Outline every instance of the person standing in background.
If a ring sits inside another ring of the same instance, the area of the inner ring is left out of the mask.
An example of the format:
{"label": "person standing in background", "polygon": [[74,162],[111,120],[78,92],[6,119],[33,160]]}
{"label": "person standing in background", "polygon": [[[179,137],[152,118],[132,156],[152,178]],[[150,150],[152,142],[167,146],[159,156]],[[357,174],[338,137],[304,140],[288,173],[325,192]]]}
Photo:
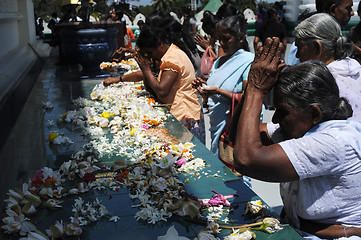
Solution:
{"label": "person standing in background", "polygon": [[[126,27],[126,35],[127,39],[127,43],[128,44],[124,43],[124,47],[127,49],[132,49],[132,41],[135,41],[136,40],[132,30],[130,28]],[[124,24],[126,24],[125,21]]]}
{"label": "person standing in background", "polygon": [[[355,59],[360,63],[361,63],[361,21],[357,24],[357,25],[352,27],[349,32],[349,36],[352,41],[354,44],[354,52],[352,56],[351,57]],[[359,4],[358,7],[357,12],[360,19],[361,20],[361,4]]]}
{"label": "person standing in background", "polygon": [[346,27],[351,18],[354,14],[354,12],[352,8],[353,6],[353,1],[351,0],[316,0],[316,9],[318,13],[327,13],[334,17],[339,24],[340,24],[342,28]]}
{"label": "person standing in background", "polygon": [[194,38],[197,32],[196,29],[196,21],[194,18],[194,14],[190,8],[189,7],[185,7],[183,10],[183,15],[184,19],[183,24],[184,31],[188,31],[193,38]]}
{"label": "person standing in background", "polygon": [[[255,36],[253,44],[254,44],[254,49],[257,49],[257,47],[260,42],[264,44],[266,39],[269,37],[278,37],[285,47],[287,44],[287,38],[285,26],[280,23],[279,24],[280,14],[278,10],[278,9],[272,7],[267,10],[267,15],[265,21],[261,25],[256,28]],[[286,49],[284,49],[285,53]]]}
{"label": "person standing in background", "polygon": [[56,12],[54,12],[51,14],[51,18],[52,17],[47,26],[51,31],[51,37],[50,46],[56,46],[57,44],[56,29],[56,25],[57,27],[58,22],[57,18],[58,16]]}
{"label": "person standing in background", "polygon": [[[257,26],[255,34],[254,42],[253,43],[255,51],[259,43],[262,42],[263,45],[267,38],[278,37],[284,46],[283,50],[282,59],[284,59],[284,54],[286,50],[287,42],[287,38],[285,26],[279,22],[280,16],[278,9],[272,7],[267,10],[267,15],[265,20],[262,25]],[[270,110],[274,109],[273,96],[273,89],[264,97],[264,105]]]}

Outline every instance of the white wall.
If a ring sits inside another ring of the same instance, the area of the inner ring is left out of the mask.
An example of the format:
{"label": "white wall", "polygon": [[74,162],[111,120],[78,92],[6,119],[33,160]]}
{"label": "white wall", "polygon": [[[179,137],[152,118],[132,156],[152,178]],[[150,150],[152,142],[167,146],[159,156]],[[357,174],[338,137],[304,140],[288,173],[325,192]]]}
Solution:
{"label": "white wall", "polygon": [[17,85],[21,78],[31,67],[39,57],[48,55],[50,51],[49,47],[36,39],[35,30],[34,10],[32,0],[0,0],[0,70],[0,102],[12,88]]}

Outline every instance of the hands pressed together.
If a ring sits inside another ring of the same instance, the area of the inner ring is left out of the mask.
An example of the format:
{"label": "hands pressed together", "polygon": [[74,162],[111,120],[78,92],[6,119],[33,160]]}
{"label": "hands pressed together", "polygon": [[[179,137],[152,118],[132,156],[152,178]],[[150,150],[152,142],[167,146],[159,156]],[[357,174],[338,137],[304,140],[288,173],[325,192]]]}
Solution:
{"label": "hands pressed together", "polygon": [[151,61],[143,55],[139,49],[135,52],[134,58],[138,64],[141,70],[144,71],[150,70],[151,72]]}
{"label": "hands pressed together", "polygon": [[196,34],[195,37],[195,43],[202,47],[204,49],[205,49],[210,46],[210,42],[203,37],[199,34]]}
{"label": "hands pressed together", "polygon": [[267,38],[265,42],[264,46],[260,45],[257,47],[254,61],[252,63],[248,78],[248,87],[256,89],[260,91],[265,94],[273,87],[277,80],[278,76],[280,72],[286,65],[283,60],[280,59],[284,48],[283,44],[278,38],[274,37],[272,38]]}

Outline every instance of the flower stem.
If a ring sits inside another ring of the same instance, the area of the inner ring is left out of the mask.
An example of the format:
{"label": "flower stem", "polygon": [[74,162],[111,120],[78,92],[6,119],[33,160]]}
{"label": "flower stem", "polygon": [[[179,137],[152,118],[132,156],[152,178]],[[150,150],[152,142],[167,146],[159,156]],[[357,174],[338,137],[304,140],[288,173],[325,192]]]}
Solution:
{"label": "flower stem", "polygon": [[219,225],[220,228],[228,229],[241,228],[246,228],[250,227],[259,226],[263,224],[263,222],[257,222],[255,223],[240,225],[233,226],[229,225]]}

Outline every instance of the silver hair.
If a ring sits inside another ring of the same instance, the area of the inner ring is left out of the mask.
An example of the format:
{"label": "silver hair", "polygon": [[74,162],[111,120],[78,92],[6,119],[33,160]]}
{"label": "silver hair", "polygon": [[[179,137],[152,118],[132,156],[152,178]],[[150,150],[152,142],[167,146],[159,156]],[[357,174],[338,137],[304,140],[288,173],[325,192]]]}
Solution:
{"label": "silver hair", "polygon": [[353,52],[353,44],[347,37],[342,35],[341,27],[332,16],[326,13],[318,13],[306,19],[299,24],[295,29],[293,33],[296,39],[306,44],[316,41],[320,41],[322,48],[332,55],[336,60],[345,58],[350,56]]}

